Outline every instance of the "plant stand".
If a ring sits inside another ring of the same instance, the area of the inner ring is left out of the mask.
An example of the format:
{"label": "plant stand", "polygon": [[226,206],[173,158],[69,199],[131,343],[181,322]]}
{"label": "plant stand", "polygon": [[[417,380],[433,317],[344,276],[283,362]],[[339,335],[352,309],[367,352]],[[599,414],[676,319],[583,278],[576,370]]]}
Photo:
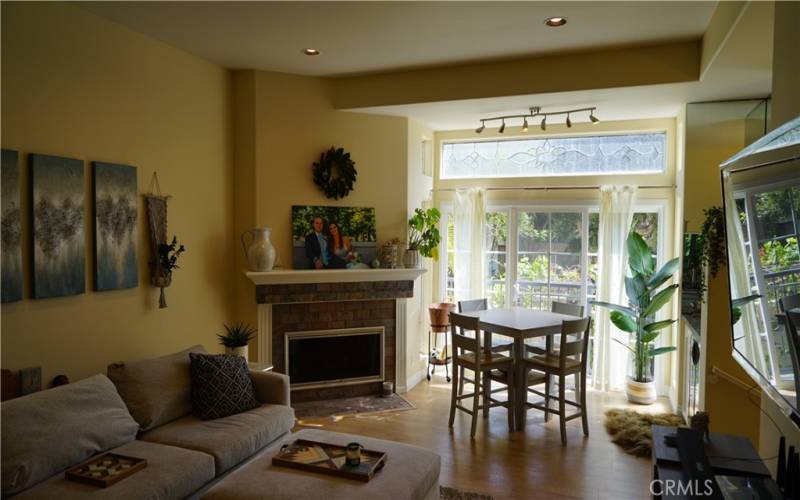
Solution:
{"label": "plant stand", "polygon": [[[430,381],[434,373],[437,366],[445,365],[446,377],[447,382],[451,382],[451,378],[449,374],[449,365],[451,358],[448,353],[449,353],[447,338],[447,329],[450,325],[431,325],[431,328],[428,333],[428,357],[427,380]],[[436,345],[438,338],[438,334],[445,334],[445,343],[442,351],[444,355],[444,359],[434,358],[434,356],[431,344],[431,338],[434,338],[433,344]]]}

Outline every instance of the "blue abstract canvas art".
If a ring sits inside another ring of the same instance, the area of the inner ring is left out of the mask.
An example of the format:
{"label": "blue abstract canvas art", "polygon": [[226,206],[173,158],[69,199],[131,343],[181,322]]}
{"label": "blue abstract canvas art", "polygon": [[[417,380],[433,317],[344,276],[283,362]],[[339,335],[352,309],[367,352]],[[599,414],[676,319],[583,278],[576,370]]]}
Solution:
{"label": "blue abstract canvas art", "polygon": [[1,196],[2,210],[2,229],[1,233],[2,241],[2,269],[1,276],[2,290],[1,295],[3,303],[18,301],[22,299],[23,283],[21,236],[20,190],[19,167],[19,156],[17,151],[3,149],[0,169],[2,192]]}
{"label": "blue abstract canvas art", "polygon": [[138,270],[137,247],[138,243],[137,218],[137,169],[131,166],[93,162],[94,209],[95,217],[95,289],[99,291],[138,287]]}
{"label": "blue abstract canvas art", "polygon": [[85,292],[84,165],[82,160],[35,154],[30,154],[31,202],[33,229],[33,298],[48,298],[81,294]]}

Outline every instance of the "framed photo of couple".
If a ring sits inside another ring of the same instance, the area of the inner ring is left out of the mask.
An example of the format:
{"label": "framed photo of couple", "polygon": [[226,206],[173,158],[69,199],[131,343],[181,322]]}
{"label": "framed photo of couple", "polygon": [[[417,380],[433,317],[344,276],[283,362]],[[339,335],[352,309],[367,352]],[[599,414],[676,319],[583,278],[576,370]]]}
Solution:
{"label": "framed photo of couple", "polygon": [[292,206],[293,269],[346,269],[369,268],[377,255],[377,243],[375,225],[375,209],[362,207],[308,206]]}

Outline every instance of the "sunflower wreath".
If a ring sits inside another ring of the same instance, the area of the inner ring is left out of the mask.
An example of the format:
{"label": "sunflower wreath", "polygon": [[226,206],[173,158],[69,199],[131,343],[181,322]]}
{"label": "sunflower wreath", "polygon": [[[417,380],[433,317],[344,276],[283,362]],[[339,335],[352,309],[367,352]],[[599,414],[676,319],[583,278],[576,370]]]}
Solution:
{"label": "sunflower wreath", "polygon": [[328,198],[338,199],[347,196],[352,189],[357,175],[354,162],[350,157],[350,153],[346,153],[342,148],[331,147],[328,151],[322,153],[318,162],[313,162],[313,173],[314,183],[322,189]]}

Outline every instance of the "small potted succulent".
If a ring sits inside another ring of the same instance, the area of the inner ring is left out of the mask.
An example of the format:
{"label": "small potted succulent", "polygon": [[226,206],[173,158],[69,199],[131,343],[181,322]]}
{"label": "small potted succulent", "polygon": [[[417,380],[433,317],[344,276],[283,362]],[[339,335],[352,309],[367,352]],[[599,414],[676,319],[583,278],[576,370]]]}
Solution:
{"label": "small potted succulent", "polygon": [[244,322],[242,322],[232,325],[224,324],[226,334],[218,334],[219,343],[226,347],[226,354],[240,356],[248,360],[248,344],[255,336],[256,330]]}
{"label": "small potted succulent", "polygon": [[430,208],[426,210],[417,208],[408,222],[409,230],[409,236],[407,248],[404,257],[404,266],[407,268],[419,268],[421,265],[420,255],[438,260],[438,248],[441,238],[438,226],[441,215],[439,210],[435,208]]}

